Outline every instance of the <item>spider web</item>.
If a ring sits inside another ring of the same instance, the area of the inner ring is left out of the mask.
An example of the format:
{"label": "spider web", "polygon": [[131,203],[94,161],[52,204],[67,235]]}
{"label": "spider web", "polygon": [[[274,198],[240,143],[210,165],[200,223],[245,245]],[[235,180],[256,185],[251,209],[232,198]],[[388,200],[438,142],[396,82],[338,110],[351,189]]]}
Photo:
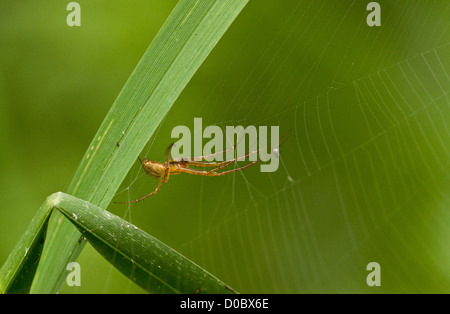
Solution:
{"label": "spider web", "polygon": [[[147,222],[150,233],[176,249],[240,292],[247,293],[362,292],[448,292],[450,285],[449,253],[447,244],[449,215],[449,173],[450,55],[448,14],[450,6],[446,1],[381,2],[383,28],[369,28],[366,23],[365,3],[354,1],[292,2],[284,9],[285,18],[267,35],[264,47],[253,60],[247,57],[247,48],[261,39],[260,29],[264,24],[257,24],[245,36],[239,35],[240,21],[257,16],[269,16],[273,10],[280,10],[275,0],[249,5],[234,27],[208,59],[159,129],[142,155],[163,157],[172,126],[182,124],[191,127],[194,117],[203,117],[203,126],[215,124],[223,128],[228,125],[279,125],[282,132],[292,128],[290,138],[280,150],[280,168],[274,173],[261,173],[253,167],[222,178],[207,178],[188,175],[173,177],[152,200],[128,206],[124,214],[136,224]],[[132,200],[153,190],[157,182],[150,183],[137,164],[121,192]],[[242,39],[240,49],[230,52],[225,66],[213,82],[203,76],[203,69],[216,65],[216,51],[234,45],[236,38]],[[374,261],[381,265],[382,286],[374,288],[366,284],[366,264]],[[203,91],[200,104],[192,104],[190,98],[197,91]],[[188,114],[182,104],[191,109]],[[243,67],[242,72],[232,72]]]}
{"label": "spider web", "polygon": [[[449,46],[444,46],[405,60],[381,71],[363,78],[278,114],[280,125],[294,125],[296,144],[282,152],[282,166],[279,170],[286,180],[269,177],[273,193],[267,193],[243,172],[233,176],[233,190],[237,189],[235,181],[239,175],[248,190],[248,202],[232,197],[228,208],[212,205],[213,218],[208,222],[200,222],[202,231],[192,239],[180,245],[184,253],[194,257],[214,273],[221,273],[234,279],[236,287],[245,287],[250,292],[324,292],[360,291],[366,288],[364,270],[371,257],[398,270],[401,280],[388,288],[392,291],[412,291],[423,288],[424,284],[435,289],[447,289],[449,281],[448,275],[442,282],[441,272],[436,271],[443,260],[434,256],[441,254],[447,257],[442,241],[444,227],[439,219],[448,220],[448,175],[449,159],[448,142],[449,86],[448,68],[441,62],[450,52]],[[425,282],[411,280],[401,269],[406,269],[426,278]],[[348,110],[357,111],[359,117],[344,119]],[[352,103],[342,103],[341,98],[354,97]],[[430,248],[429,244],[441,246],[437,251]],[[424,230],[429,240],[422,239]],[[439,231],[430,231],[437,225]],[[199,210],[203,212],[203,202]]]}

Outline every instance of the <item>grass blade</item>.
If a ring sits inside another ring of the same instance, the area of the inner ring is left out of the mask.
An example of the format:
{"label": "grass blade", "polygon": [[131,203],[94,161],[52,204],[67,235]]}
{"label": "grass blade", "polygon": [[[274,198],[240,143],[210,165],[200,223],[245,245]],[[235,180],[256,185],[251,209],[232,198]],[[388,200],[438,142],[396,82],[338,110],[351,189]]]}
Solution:
{"label": "grass blade", "polygon": [[128,222],[115,215],[108,212],[97,206],[85,201],[60,192],[60,201],[54,206],[60,211],[75,225],[93,246],[99,252],[111,263],[129,278],[148,292],[162,293],[233,293],[234,291],[216,278],[177,252]]}
{"label": "grass blade", "polygon": [[[144,55],[122,90],[103,122],[85,154],[67,192],[101,207],[106,208],[140,152],[185,86],[235,18],[249,0],[212,1],[208,0],[185,0],[179,2]],[[80,232],[68,221],[60,215],[54,215],[50,222],[47,238],[31,291],[33,293],[54,293],[58,291],[65,277],[67,263],[76,259],[82,248],[78,243]]]}
{"label": "grass blade", "polygon": [[30,223],[25,233],[18,242],[5,263],[0,270],[0,294],[7,293],[28,293],[32,283],[44,245],[48,223],[55,199],[54,195],[48,197],[35,216]]}
{"label": "grass blade", "polygon": [[58,209],[88,240],[99,253],[131,280],[148,292],[159,293],[235,293],[232,289],[203,269],[156,239],[119,217],[110,213],[103,209],[88,202],[64,193],[58,192],[49,196],[32,221],[26,232],[13,251],[0,271],[0,293],[28,293],[35,273],[44,243],[49,218],[54,209]]}

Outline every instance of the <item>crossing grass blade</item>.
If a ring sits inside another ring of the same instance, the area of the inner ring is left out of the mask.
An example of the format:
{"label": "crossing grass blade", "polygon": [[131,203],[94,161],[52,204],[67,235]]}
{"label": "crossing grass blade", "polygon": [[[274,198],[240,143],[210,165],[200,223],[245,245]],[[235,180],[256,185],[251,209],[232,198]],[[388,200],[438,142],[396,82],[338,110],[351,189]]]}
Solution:
{"label": "crossing grass blade", "polygon": [[[107,207],[136,158],[183,89],[207,56],[248,1],[244,0],[215,1],[209,0],[183,0],[178,3],[140,61],[111,108],[89,146],[66,192],[102,208]],[[66,219],[60,214],[54,214],[50,219],[47,236],[30,292],[35,293],[57,293],[65,278],[67,264],[77,258],[83,246],[78,243],[80,232]]]}
{"label": "crossing grass blade", "polygon": [[235,293],[235,291],[202,268],[142,230],[119,217],[84,200],[59,192],[50,195],[41,207],[31,223],[28,229],[13,251],[8,260],[0,272],[0,293],[28,293],[46,238],[45,236],[50,215],[59,212],[79,230],[82,235],[77,242],[81,247],[84,238],[88,240],[93,247],[113,265],[132,281],[148,292],[153,293]]}
{"label": "crossing grass blade", "polygon": [[131,280],[149,293],[235,293],[233,290],[206,271],[169,247],[132,224],[113,214],[99,207],[72,196],[61,193],[57,193],[59,201],[54,205],[67,219],[73,223],[82,234],[99,253]]}

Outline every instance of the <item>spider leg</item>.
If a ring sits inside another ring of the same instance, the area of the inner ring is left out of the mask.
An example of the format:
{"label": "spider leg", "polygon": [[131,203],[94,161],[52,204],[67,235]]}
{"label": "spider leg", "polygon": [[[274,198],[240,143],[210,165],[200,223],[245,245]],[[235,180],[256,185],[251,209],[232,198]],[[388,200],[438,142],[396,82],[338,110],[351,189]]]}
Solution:
{"label": "spider leg", "polygon": [[[232,163],[233,163],[237,160],[235,158],[234,160],[228,161],[222,165],[221,165],[218,167],[209,171],[210,173],[215,172],[228,166]],[[251,165],[254,163],[249,164]],[[261,161],[260,159],[259,161]]]}
{"label": "spider leg", "polygon": [[[174,159],[177,161],[181,161],[183,158],[183,160],[188,162],[193,165],[195,164],[193,163],[199,163],[203,160],[207,159],[214,156],[222,154],[235,149],[236,148],[236,144],[235,146],[229,148],[225,150],[218,152],[212,153],[208,155],[201,156],[195,157],[182,158],[178,158]],[[210,162],[207,162],[203,164],[207,164]],[[194,165],[197,166],[202,166],[200,165]]]}
{"label": "spider leg", "polygon": [[164,182],[167,183],[168,183],[169,179],[170,171],[170,169],[168,169],[166,170],[164,175],[161,176],[164,177]]}
{"label": "spider leg", "polygon": [[237,168],[221,172],[222,173],[218,173],[219,176],[221,176],[234,172],[240,171],[244,169],[248,168],[262,161],[260,158],[259,160],[252,162],[244,166]]}
{"label": "spider leg", "polygon": [[[199,169],[183,168],[179,169],[180,172],[196,175],[205,176],[223,176],[230,173],[243,170],[260,162],[261,162],[261,160],[257,160],[244,166],[230,170],[222,172],[215,172],[218,170],[225,167],[225,166],[213,169],[209,171],[197,170]],[[230,161],[229,164],[231,163]]]}
{"label": "spider leg", "polygon": [[226,160],[228,161],[216,162],[210,162],[192,161],[188,161],[188,164],[193,166],[202,167],[219,167],[225,164],[229,164],[230,162],[234,162],[234,160]]}
{"label": "spider leg", "polygon": [[[238,157],[234,159],[226,161],[220,162],[209,162],[195,161],[193,157],[186,160],[189,165],[201,167],[219,167],[210,171],[210,172],[214,171],[219,170],[226,167],[232,163],[246,158],[263,150],[273,146],[273,143],[264,147],[258,150],[250,152],[246,151],[246,155]],[[203,156],[197,157],[195,158],[199,158],[202,160],[206,159],[215,155],[224,153],[231,150],[235,149],[235,145],[227,150]],[[278,147],[279,149],[285,143],[288,138],[287,135],[291,130],[288,130],[285,134],[281,136],[278,142],[282,141]]]}
{"label": "spider leg", "polygon": [[171,160],[172,162],[172,158],[170,152],[171,148],[174,146],[174,142],[173,144],[172,142],[166,150],[165,154],[168,160],[168,162],[169,164]]}
{"label": "spider leg", "polygon": [[136,203],[141,201],[152,195],[156,194],[159,190],[163,182],[165,177],[166,177],[165,173],[163,174],[162,174],[159,180],[159,181],[158,185],[154,191],[149,194],[146,195],[138,199],[132,201],[124,202],[115,202],[113,203],[123,204]]}
{"label": "spider leg", "polygon": [[[223,161],[221,162],[205,162],[189,160],[187,161],[189,165],[201,167],[218,167],[217,169],[213,169],[208,172],[212,172],[226,167],[232,163],[246,158],[262,150],[262,149],[259,150],[250,152],[243,156],[235,158],[235,159]],[[203,158],[205,159],[211,156],[217,154],[215,153],[216,154],[211,154],[206,156],[202,156],[198,158]],[[221,153],[226,152],[224,151],[222,152],[218,152]]]}
{"label": "spider leg", "polygon": [[[253,151],[249,153],[248,153],[244,156],[238,157],[234,159],[222,162],[218,167],[209,171],[209,173],[213,173],[216,172],[221,169],[225,168],[231,164],[235,162],[246,158],[262,150],[263,149],[261,149],[257,151]],[[245,166],[231,170],[222,172],[222,173],[226,174],[232,172],[238,171],[244,169],[253,165],[257,163],[261,162],[261,159],[258,160],[253,162]]]}

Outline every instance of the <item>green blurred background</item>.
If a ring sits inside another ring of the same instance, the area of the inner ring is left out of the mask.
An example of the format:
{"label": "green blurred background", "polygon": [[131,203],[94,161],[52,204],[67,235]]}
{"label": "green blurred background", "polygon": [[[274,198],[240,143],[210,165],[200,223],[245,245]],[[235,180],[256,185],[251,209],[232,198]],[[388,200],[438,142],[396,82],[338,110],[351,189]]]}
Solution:
{"label": "green blurred background", "polygon": [[[107,209],[125,218],[193,260],[240,292],[263,293],[437,293],[450,293],[449,209],[450,203],[449,165],[450,7],[449,1],[380,1],[382,27],[369,27],[366,23],[368,1],[345,1],[253,0],[248,4],[185,89],[141,156],[163,161],[172,128],[178,125],[193,126],[193,117],[203,117],[203,125],[280,125],[281,134],[292,128],[289,140],[282,149],[280,167],[276,173],[260,173],[256,167],[220,178],[173,176],[157,195],[143,202],[127,206],[113,204]],[[68,1],[0,1],[0,115],[1,153],[0,263],[4,262],[39,207],[50,193],[65,190],[93,136],[133,69],[175,5],[177,1],[81,1],[81,27],[68,27],[66,21]],[[61,293],[138,293],[142,291],[114,269],[87,244],[78,260],[82,270],[81,287],[62,286]],[[138,198],[155,189],[156,181],[143,175],[137,162],[115,198],[120,201]],[[381,287],[369,287],[366,282],[368,262],[378,262],[381,267]]]}

